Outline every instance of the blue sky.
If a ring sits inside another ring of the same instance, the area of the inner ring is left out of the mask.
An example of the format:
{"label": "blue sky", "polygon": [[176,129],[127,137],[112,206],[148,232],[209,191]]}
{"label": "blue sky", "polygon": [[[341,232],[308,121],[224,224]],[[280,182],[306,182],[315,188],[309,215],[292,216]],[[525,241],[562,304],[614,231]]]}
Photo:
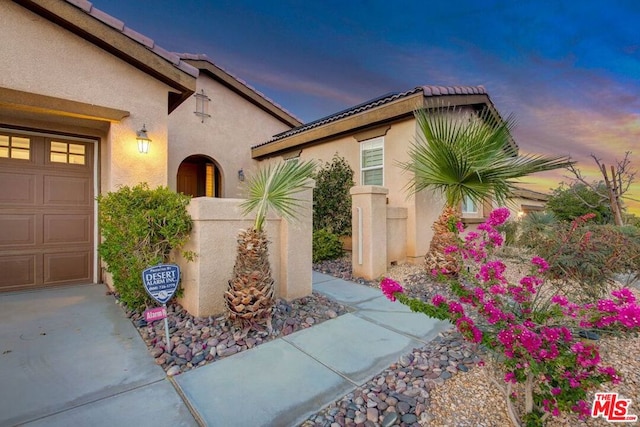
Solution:
{"label": "blue sky", "polygon": [[[632,151],[632,167],[640,170],[640,1],[480,1],[384,1],[380,0],[322,1],[168,0],[93,0],[94,6],[124,21],[126,25],[154,39],[160,46],[175,52],[204,53],[223,68],[242,79],[304,121],[314,120],[386,93],[407,90],[420,85],[484,85],[502,116],[514,113],[518,124],[513,134],[522,152],[570,155],[589,179],[600,179],[590,155],[594,154],[608,166],[623,158],[625,151]],[[547,191],[570,175],[561,171],[528,178],[534,190]],[[627,194],[640,201],[640,181]],[[640,214],[640,202],[627,201],[631,211]]]}

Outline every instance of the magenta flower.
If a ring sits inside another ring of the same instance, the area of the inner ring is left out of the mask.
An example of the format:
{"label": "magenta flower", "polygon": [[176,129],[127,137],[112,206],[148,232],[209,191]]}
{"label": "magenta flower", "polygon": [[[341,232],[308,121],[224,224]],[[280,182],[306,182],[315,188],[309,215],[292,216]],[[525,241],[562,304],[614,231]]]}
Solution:
{"label": "magenta flower", "polygon": [[540,257],[536,256],[531,259],[532,264],[536,265],[540,268],[538,268],[538,273],[542,273],[548,270],[549,266],[546,260]]}
{"label": "magenta flower", "polygon": [[512,372],[507,372],[504,377],[504,381],[507,382],[516,383],[517,381],[515,374]]}
{"label": "magenta flower", "polygon": [[464,224],[462,222],[458,221],[455,226],[459,233],[465,232],[464,231]]}
{"label": "magenta flower", "polygon": [[403,289],[401,285],[395,281],[389,278],[385,278],[380,282],[380,287],[383,293],[388,299],[392,301],[396,301],[394,294],[397,292],[402,293]]}
{"label": "magenta flower", "polygon": [[437,307],[446,302],[446,300],[442,295],[436,294],[432,299],[432,304]]}
{"label": "magenta flower", "polygon": [[502,207],[492,211],[488,220],[487,219],[487,223],[495,227],[503,224],[507,220],[510,215],[509,211],[506,207]]}

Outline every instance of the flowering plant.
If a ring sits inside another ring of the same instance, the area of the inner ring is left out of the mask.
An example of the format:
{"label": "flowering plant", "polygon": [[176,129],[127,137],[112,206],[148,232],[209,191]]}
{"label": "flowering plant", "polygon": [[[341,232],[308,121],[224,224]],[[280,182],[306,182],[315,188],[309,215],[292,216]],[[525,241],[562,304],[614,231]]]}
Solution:
{"label": "flowering plant", "polygon": [[[624,288],[611,293],[612,298],[581,305],[572,302],[560,294],[551,295],[543,291],[544,274],[549,264],[539,256],[531,258],[530,271],[516,285],[505,278],[506,264],[490,255],[504,240],[496,228],[507,220],[510,212],[505,207],[493,211],[487,221],[479,226],[477,232],[468,232],[461,244],[445,249],[449,253],[454,253],[471,266],[451,281],[451,288],[456,297],[452,299],[437,294],[428,302],[407,296],[400,284],[386,277],[380,284],[382,292],[392,301],[397,299],[414,311],[452,322],[465,339],[482,345],[500,357],[500,365],[504,371],[505,393],[510,416],[515,425],[520,425],[511,398],[512,383],[524,384],[524,419],[528,425],[541,425],[549,414],[556,416],[562,411],[574,411],[582,418],[589,415],[590,407],[585,399],[588,391],[605,382],[618,383],[620,379],[613,367],[601,366],[598,345],[581,341],[580,331],[585,329],[634,331],[640,331],[640,309],[632,292]],[[435,275],[447,277],[436,270]]]}

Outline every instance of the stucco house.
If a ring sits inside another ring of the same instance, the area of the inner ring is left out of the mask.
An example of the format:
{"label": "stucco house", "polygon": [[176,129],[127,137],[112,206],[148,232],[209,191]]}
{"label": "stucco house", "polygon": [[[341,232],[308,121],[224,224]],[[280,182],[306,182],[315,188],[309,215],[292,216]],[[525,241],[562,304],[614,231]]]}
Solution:
{"label": "stucco house", "polygon": [[256,163],[251,157],[250,147],[302,123],[298,119],[213,63],[205,56],[172,53],[84,0],[18,0],[0,2],[0,272],[0,290],[15,290],[78,283],[99,283],[105,279],[96,251],[99,238],[97,226],[95,196],[145,181],[152,187],[162,185],[194,196],[239,197],[242,172]]}
{"label": "stucco house", "polygon": [[[397,209],[388,214],[406,224],[398,228],[389,230],[389,239],[397,239],[398,249],[390,250],[386,263],[419,262],[426,253],[433,234],[431,226],[440,213],[444,202],[439,194],[425,191],[409,196],[406,190],[411,178],[398,164],[408,161],[409,145],[416,140],[418,131],[414,111],[420,108],[430,108],[457,107],[465,114],[470,114],[486,108],[496,117],[501,117],[483,86],[463,87],[420,86],[404,92],[390,93],[316,121],[285,131],[262,143],[252,147],[252,157],[258,160],[277,157],[284,159],[290,158],[330,160],[336,152],[348,161],[355,173],[354,179],[356,186],[370,186],[386,188],[386,204]],[[470,225],[481,223],[492,209],[491,202],[477,207],[471,200],[463,202],[461,208],[463,220]],[[374,230],[365,230],[363,234],[372,234]],[[510,140],[511,144],[517,149],[516,141]]]}
{"label": "stucco house", "polygon": [[[378,264],[421,260],[432,236],[430,227],[443,206],[439,196],[425,192],[409,197],[404,189],[409,179],[396,164],[407,159],[408,144],[416,137],[415,108],[455,105],[468,114],[487,107],[496,117],[500,116],[483,87],[445,87],[421,86],[405,92],[388,94],[307,124],[209,60],[205,55],[168,52],[153,41],[83,0],[17,0],[0,2],[0,272],[0,291],[40,288],[65,284],[101,283],[110,279],[98,257],[97,195],[145,182],[151,187],[162,185],[194,197],[188,209],[195,223],[188,249],[200,254],[195,262],[184,264],[182,286],[186,289],[182,304],[194,315],[212,315],[222,311],[222,298],[233,264],[236,231],[248,224],[238,208],[244,174],[264,161],[303,159],[329,161],[336,152],[347,159],[356,172],[357,199],[374,197],[387,225],[364,229],[371,253],[375,255],[378,239],[385,239],[390,249]],[[297,226],[270,215],[267,226],[271,242],[270,256],[278,295],[290,299],[311,293],[311,210]],[[467,223],[480,222],[492,207],[465,203],[462,209]],[[310,187],[303,195],[311,201]]]}

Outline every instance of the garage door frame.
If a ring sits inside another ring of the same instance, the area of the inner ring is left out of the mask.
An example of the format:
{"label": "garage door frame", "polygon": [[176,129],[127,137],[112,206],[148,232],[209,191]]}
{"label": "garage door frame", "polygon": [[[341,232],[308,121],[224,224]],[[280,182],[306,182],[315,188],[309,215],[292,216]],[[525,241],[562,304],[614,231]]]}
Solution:
{"label": "garage door frame", "polygon": [[93,136],[86,136],[61,132],[57,132],[50,130],[36,130],[27,128],[13,127],[6,125],[0,125],[0,132],[30,136],[48,138],[60,138],[71,142],[75,141],[79,142],[88,143],[93,145],[93,174],[92,178],[93,184],[93,231],[93,258],[92,262],[93,266],[92,283],[99,283],[101,278],[100,274],[98,248],[99,241],[98,218],[98,209],[96,197],[100,194],[100,164],[99,160],[100,156],[100,138]]}

